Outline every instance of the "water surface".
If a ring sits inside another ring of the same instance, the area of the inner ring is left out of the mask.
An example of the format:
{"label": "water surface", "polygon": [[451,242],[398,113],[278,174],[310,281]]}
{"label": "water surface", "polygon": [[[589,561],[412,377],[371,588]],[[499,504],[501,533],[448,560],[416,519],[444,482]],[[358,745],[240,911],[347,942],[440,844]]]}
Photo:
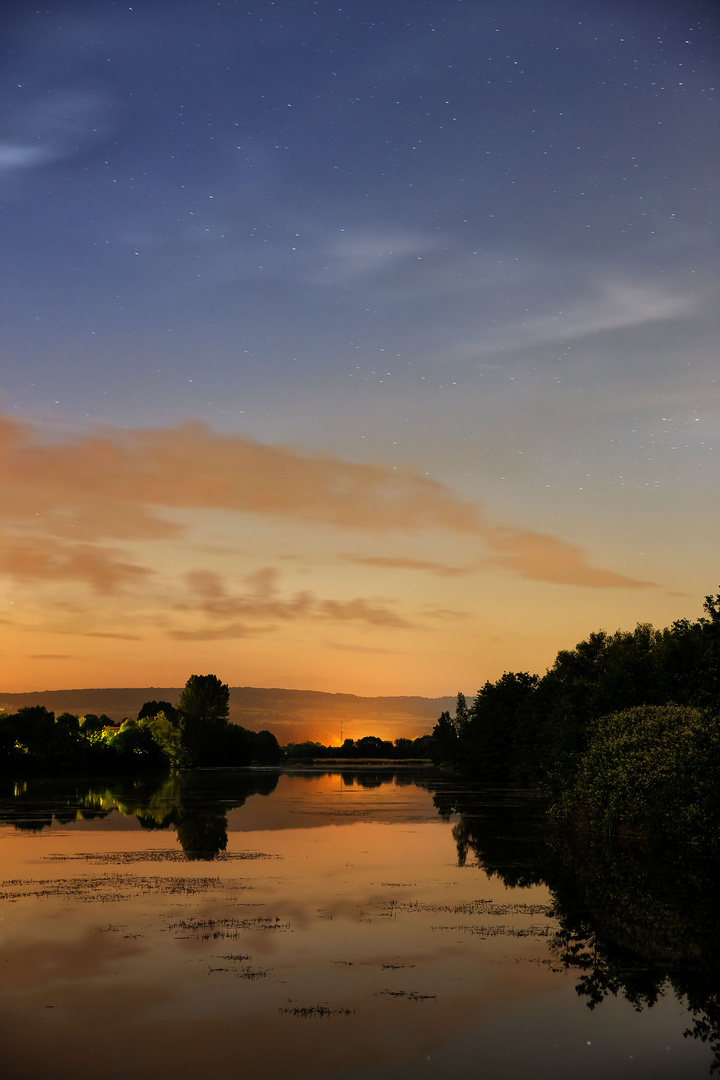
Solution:
{"label": "water surface", "polygon": [[[712,1044],[715,991],[714,898],[704,918],[714,925],[678,934],[676,917],[658,945],[658,919],[648,928],[642,916],[626,914],[621,883],[602,911],[594,903],[617,873],[590,850],[578,857],[546,834],[532,801],[518,793],[473,791],[441,779],[368,773],[290,775],[210,772],[157,782],[113,783],[28,781],[6,787],[0,806],[0,1017],[4,1076],[10,1080],[124,1078],[338,1078],[538,1078],[707,1077],[714,1058],[708,1045],[682,1033],[701,1022]],[[625,877],[635,864],[625,852],[619,864]],[[635,878],[624,887],[638,901]]]}

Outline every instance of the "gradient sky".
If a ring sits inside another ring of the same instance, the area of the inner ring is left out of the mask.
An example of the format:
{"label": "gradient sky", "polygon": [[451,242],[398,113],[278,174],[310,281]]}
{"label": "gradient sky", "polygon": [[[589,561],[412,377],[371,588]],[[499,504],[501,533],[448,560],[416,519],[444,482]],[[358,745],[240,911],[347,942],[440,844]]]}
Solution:
{"label": "gradient sky", "polygon": [[506,670],[542,671],[588,633],[699,616],[704,595],[719,588],[718,350],[720,119],[720,15],[714,2],[656,0],[185,0],[5,3],[0,18],[0,221],[3,276],[0,301],[0,690],[17,691],[92,686],[181,686],[191,672],[214,672],[231,685],[280,686],[371,694],[468,694]]}

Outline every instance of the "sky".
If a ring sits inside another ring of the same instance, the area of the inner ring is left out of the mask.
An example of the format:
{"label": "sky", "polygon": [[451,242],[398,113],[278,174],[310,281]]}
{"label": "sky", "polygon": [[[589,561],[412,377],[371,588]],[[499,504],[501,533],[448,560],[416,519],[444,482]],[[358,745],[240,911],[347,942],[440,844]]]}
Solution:
{"label": "sky", "polygon": [[698,617],[704,596],[720,588],[719,557],[720,11],[698,0],[210,0],[4,3],[0,25],[0,689],[9,692],[96,686],[182,686],[190,674],[212,672],[230,684],[372,694],[473,694],[506,671],[542,672],[589,633]]}

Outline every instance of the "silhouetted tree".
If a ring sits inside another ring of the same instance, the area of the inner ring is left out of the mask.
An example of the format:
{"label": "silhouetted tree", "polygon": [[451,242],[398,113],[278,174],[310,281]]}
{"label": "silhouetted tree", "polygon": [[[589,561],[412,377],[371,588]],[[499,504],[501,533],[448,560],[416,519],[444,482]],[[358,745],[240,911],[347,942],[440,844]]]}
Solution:
{"label": "silhouetted tree", "polygon": [[456,759],[458,751],[458,734],[453,720],[448,711],[443,711],[434,727],[430,744],[430,756],[435,764],[451,762]]}
{"label": "silhouetted tree", "polygon": [[464,732],[471,716],[466,700],[465,696],[462,692],[458,692],[457,696],[455,718],[455,726],[457,733],[461,736]]}
{"label": "silhouetted tree", "polygon": [[154,717],[162,713],[171,721],[175,721],[177,715],[176,708],[170,703],[166,701],[158,701],[152,700],[144,703],[138,713],[137,719],[150,718]]}
{"label": "silhouetted tree", "polygon": [[266,729],[259,732],[247,732],[250,736],[250,745],[253,763],[261,764],[277,764],[281,756],[281,751],[275,735]]}
{"label": "silhouetted tree", "polygon": [[214,675],[191,675],[180,696],[178,710],[182,717],[183,744],[188,763],[192,766],[204,766],[222,764],[222,741],[228,724],[229,706],[229,688]]}

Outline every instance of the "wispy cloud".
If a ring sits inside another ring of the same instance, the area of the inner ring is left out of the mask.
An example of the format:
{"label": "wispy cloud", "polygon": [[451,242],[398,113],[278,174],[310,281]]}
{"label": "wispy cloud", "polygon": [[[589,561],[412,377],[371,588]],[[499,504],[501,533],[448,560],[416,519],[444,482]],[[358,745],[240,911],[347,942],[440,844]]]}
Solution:
{"label": "wispy cloud", "polygon": [[341,552],[339,558],[357,565],[363,565],[393,571],[418,571],[446,577],[466,576],[489,566],[494,566],[517,573],[521,577],[560,584],[600,588],[607,587],[640,588],[654,587],[654,583],[635,579],[612,571],[598,570],[588,565],[586,554],[582,548],[551,535],[483,521],[477,530],[483,544],[492,554],[483,556],[471,565],[459,567],[436,562],[399,557],[365,556]]}
{"label": "wispy cloud", "polygon": [[458,567],[444,564],[439,562],[401,557],[379,556],[366,556],[350,553],[340,553],[338,557],[342,560],[355,564],[390,570],[412,570],[434,574],[440,576],[449,577],[462,576],[473,572],[477,567]]}
{"label": "wispy cloud", "polygon": [[462,621],[471,618],[471,614],[466,611],[435,607],[426,609],[423,613],[425,617],[445,621]]}
{"label": "wispy cloud", "polygon": [[97,592],[103,594],[112,594],[130,585],[134,586],[145,580],[151,573],[147,568],[130,563],[119,557],[117,552],[100,546],[87,544],[71,544],[48,538],[27,535],[20,537],[0,533],[0,573],[21,581],[46,581],[50,582],[67,581],[84,583]]}
{"label": "wispy cloud", "polygon": [[100,95],[67,87],[49,87],[42,96],[34,96],[28,92],[28,97],[20,106],[4,111],[0,141],[0,174],[40,167],[52,162],[74,157],[92,143],[99,141],[107,131],[109,113],[107,100]]}
{"label": "wispy cloud", "polygon": [[36,167],[55,160],[56,155],[52,150],[41,147],[32,146],[9,142],[0,142],[0,174]]}
{"label": "wispy cloud", "polygon": [[603,332],[632,328],[687,317],[697,311],[700,304],[698,297],[671,291],[657,285],[612,281],[588,285],[589,295],[583,298],[570,297],[561,309],[537,315],[528,314],[521,318],[508,318],[499,326],[483,327],[475,339],[454,347],[453,354],[454,359],[469,359],[561,341],[568,342]]}
{"label": "wispy cloud", "polygon": [[397,650],[354,644],[350,644],[329,640],[322,643],[325,647],[332,650],[359,654],[380,655],[398,655]]}
{"label": "wispy cloud", "polygon": [[[301,619],[359,623],[396,628],[407,628],[412,624],[390,608],[386,603],[360,598],[341,600],[320,598],[305,589],[286,599],[282,598],[279,587],[279,571],[272,567],[264,567],[246,578],[246,591],[239,593],[232,593],[220,575],[210,571],[192,571],[185,576],[190,595],[189,603],[180,602],[181,607],[200,612],[214,620],[231,620],[225,627],[204,628],[198,633],[234,637],[247,636],[251,627],[270,626],[289,621]],[[179,635],[184,638],[196,632],[184,630]],[[179,632],[173,631],[171,635],[177,637]]]}
{"label": "wispy cloud", "polygon": [[385,606],[371,603],[362,598],[358,598],[344,601],[330,600],[319,600],[317,607],[318,616],[324,619],[342,622],[361,622],[376,626],[382,626],[396,628],[407,628],[411,626],[410,622]]}
{"label": "wispy cloud", "polygon": [[319,284],[335,288],[361,284],[379,276],[386,277],[397,272],[409,260],[417,261],[437,250],[438,244],[437,239],[429,234],[413,231],[369,231],[342,229],[336,235],[321,242],[313,258],[314,266],[309,277]]}
{"label": "wispy cloud", "polygon": [[500,525],[488,525],[484,531],[483,536],[486,546],[496,553],[484,559],[486,563],[515,573],[524,578],[563,585],[597,588],[655,588],[655,583],[630,577],[616,572],[594,568],[588,565],[586,553],[581,547],[547,534]]}

